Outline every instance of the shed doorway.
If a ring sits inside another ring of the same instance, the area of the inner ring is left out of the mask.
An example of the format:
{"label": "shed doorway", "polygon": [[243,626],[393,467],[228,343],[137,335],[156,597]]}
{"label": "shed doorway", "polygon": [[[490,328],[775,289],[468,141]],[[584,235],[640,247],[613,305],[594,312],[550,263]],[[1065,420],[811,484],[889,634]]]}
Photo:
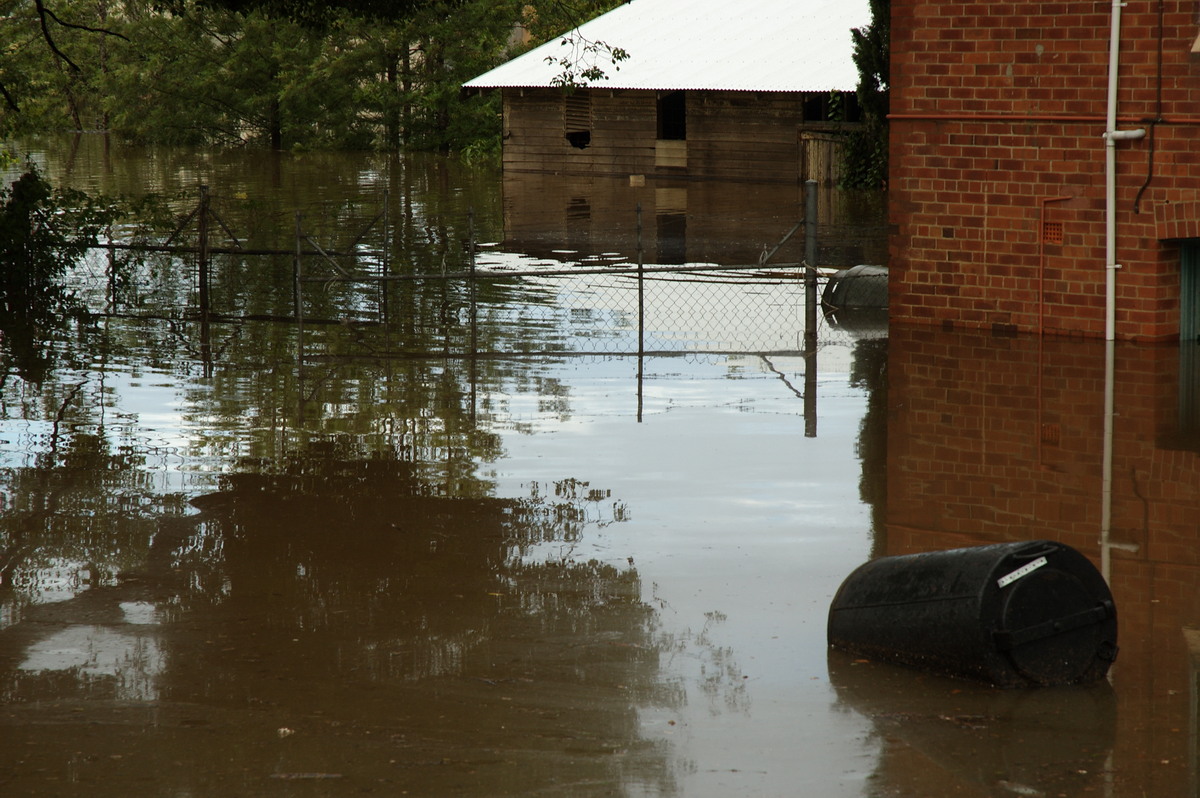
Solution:
{"label": "shed doorway", "polygon": [[682,91],[659,92],[656,102],[657,130],[655,145],[655,166],[672,170],[687,169],[687,108],[686,93]]}

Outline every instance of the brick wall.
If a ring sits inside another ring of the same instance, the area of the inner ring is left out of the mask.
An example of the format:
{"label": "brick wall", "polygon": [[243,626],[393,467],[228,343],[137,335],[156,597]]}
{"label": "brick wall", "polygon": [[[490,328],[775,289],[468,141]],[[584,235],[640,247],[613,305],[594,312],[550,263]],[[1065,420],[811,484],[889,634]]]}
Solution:
{"label": "brick wall", "polygon": [[[1105,126],[1110,16],[1110,4],[1022,3],[1003,5],[958,2],[934,3],[892,0],[890,193],[892,318],[904,322],[1096,336],[1105,333]],[[1200,62],[1189,50],[1198,32],[1194,3],[1163,0],[1161,81],[1159,77],[1158,4],[1132,1],[1124,8],[1117,127],[1153,129],[1145,139],[1117,143],[1117,336],[1161,341],[1177,337],[1179,328],[1179,251],[1161,218],[1175,223],[1171,230],[1200,233]]]}

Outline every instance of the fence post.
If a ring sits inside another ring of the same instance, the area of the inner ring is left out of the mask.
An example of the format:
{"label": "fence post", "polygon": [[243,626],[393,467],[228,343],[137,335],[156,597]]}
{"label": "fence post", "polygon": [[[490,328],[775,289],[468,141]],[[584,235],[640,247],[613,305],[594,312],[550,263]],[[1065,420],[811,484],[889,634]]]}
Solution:
{"label": "fence post", "polygon": [[809,179],[805,184],[805,322],[804,345],[805,373],[804,407],[805,425],[805,437],[816,437],[817,423],[817,275],[816,267],[817,249],[817,181]]}
{"label": "fence post", "polygon": [[816,269],[817,249],[817,181],[809,179],[805,184],[805,341],[806,349],[815,349],[817,316],[817,273]]}
{"label": "fence post", "polygon": [[208,185],[201,185],[198,215],[198,287],[201,319],[207,319],[210,311],[209,302],[209,205],[210,199]]}
{"label": "fence post", "polygon": [[638,280],[638,355],[637,378],[637,408],[636,421],[641,424],[643,417],[644,347],[644,272],[642,207],[640,201],[636,206],[636,237]]}
{"label": "fence post", "polygon": [[469,295],[470,331],[470,353],[473,359],[478,353],[478,335],[476,289],[476,262],[474,216],[474,210],[472,206],[468,210],[469,269]]}
{"label": "fence post", "polygon": [[636,204],[636,236],[638,279],[638,349],[639,359],[644,353],[644,261],[643,238],[643,223],[642,206],[640,202]]}
{"label": "fence post", "polygon": [[294,312],[296,324],[296,351],[298,414],[300,421],[304,419],[304,403],[303,380],[304,346],[303,311],[302,304],[302,243],[301,212],[295,211],[295,248],[293,264],[293,290]]}
{"label": "fence post", "polygon": [[385,331],[389,320],[389,282],[388,277],[390,273],[390,229],[389,225],[390,189],[385,189],[383,195],[384,205],[382,215],[382,254],[380,266],[381,271],[380,292],[381,309],[379,314],[381,323],[385,325]]}
{"label": "fence post", "polygon": [[468,376],[470,387],[470,421],[473,429],[477,422],[478,342],[476,282],[476,242],[473,205],[468,211],[469,282],[469,309],[471,324],[470,357],[468,364]]}

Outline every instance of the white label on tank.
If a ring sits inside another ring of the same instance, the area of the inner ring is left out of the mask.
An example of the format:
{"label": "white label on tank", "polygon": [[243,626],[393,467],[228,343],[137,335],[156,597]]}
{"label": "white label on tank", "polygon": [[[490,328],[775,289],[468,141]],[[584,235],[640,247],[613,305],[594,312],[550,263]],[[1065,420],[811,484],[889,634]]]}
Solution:
{"label": "white label on tank", "polygon": [[1047,564],[1047,558],[1043,556],[1034,560],[1002,577],[998,581],[998,587],[1003,588],[1021,578],[1041,567]]}

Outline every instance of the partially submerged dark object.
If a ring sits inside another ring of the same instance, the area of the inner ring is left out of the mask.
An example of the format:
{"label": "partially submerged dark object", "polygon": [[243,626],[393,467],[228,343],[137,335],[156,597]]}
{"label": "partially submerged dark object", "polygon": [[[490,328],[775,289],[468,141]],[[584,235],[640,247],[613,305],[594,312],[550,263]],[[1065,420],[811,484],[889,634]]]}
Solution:
{"label": "partially submerged dark object", "polygon": [[871,265],[858,265],[832,274],[822,293],[822,302],[829,310],[862,309],[886,309],[888,305],[888,270],[887,266]]}
{"label": "partially submerged dark object", "polygon": [[1105,580],[1088,559],[1071,547],[1050,540],[999,544],[877,559],[860,566],[844,580],[830,607],[828,626],[829,644],[863,657],[912,666],[946,675],[973,678],[1004,687],[1085,684],[1104,678],[1117,653],[1117,622],[1114,601]]}

